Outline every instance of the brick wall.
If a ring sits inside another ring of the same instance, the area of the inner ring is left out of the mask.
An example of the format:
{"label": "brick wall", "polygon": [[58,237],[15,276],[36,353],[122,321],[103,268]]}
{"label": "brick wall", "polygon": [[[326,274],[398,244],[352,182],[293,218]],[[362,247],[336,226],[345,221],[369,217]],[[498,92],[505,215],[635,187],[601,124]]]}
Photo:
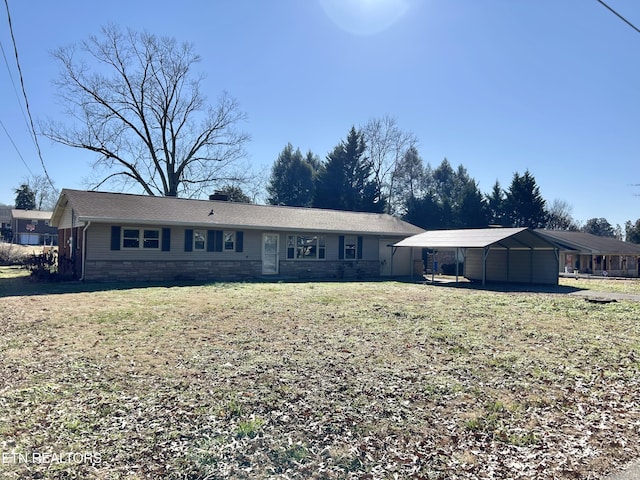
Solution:
{"label": "brick wall", "polygon": [[380,275],[380,265],[378,261],[364,260],[359,260],[355,261],[280,261],[280,275],[287,277],[293,277],[301,279],[355,279],[376,277]]}
{"label": "brick wall", "polygon": [[85,273],[86,280],[95,281],[206,281],[233,280],[244,280],[254,278],[260,275],[262,266],[260,261],[165,261],[161,262],[153,261],[92,261],[86,260]]}
{"label": "brick wall", "polygon": [[[86,260],[85,279],[91,281],[205,281],[246,280],[262,277],[262,262],[253,260],[237,261],[167,261],[160,262],[143,260],[118,261]],[[280,273],[274,277],[304,279],[353,279],[379,277],[379,261],[357,260],[359,261],[324,261],[320,262],[280,261]]]}

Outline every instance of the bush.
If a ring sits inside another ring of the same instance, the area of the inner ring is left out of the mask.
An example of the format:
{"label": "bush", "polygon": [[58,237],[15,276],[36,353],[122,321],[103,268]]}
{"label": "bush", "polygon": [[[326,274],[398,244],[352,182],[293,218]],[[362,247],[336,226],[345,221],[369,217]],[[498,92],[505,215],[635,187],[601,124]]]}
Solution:
{"label": "bush", "polygon": [[9,243],[0,243],[0,265],[6,266],[15,265],[22,265],[25,255],[25,249],[21,246]]}
{"label": "bush", "polygon": [[[450,263],[448,264],[442,264],[441,269],[443,274],[446,275],[455,275],[456,273],[456,264],[454,263]],[[463,262],[459,262],[458,265],[458,272],[461,276],[462,275],[464,270],[464,266]]]}
{"label": "bush", "polygon": [[24,259],[22,263],[25,268],[30,271],[31,277],[37,280],[48,280],[46,281],[57,279],[57,274],[58,258],[57,251],[52,248],[44,249],[42,253],[29,255]]}

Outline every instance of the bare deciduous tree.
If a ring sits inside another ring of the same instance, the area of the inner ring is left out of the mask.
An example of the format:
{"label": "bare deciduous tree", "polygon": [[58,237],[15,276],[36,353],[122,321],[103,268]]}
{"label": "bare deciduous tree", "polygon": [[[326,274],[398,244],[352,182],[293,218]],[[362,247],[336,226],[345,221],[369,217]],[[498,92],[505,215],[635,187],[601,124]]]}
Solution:
{"label": "bare deciduous tree", "polygon": [[387,201],[387,211],[392,214],[399,206],[394,197],[396,191],[394,187],[397,164],[403,159],[406,152],[417,144],[417,139],[413,133],[405,132],[399,128],[395,119],[388,116],[380,118],[373,118],[362,128],[367,148],[367,154],[372,166],[373,179],[382,195]]}
{"label": "bare deciduous tree", "polygon": [[44,175],[32,175],[26,178],[23,183],[29,186],[34,195],[35,203],[35,209],[38,210],[49,211],[53,210],[56,204],[59,194],[53,183]]}
{"label": "bare deciduous tree", "polygon": [[546,228],[550,230],[572,230],[574,231],[579,229],[579,224],[572,218],[572,206],[567,201],[559,199],[554,199],[548,212]]}
{"label": "bare deciduous tree", "polygon": [[101,37],[93,36],[77,45],[56,49],[53,54],[63,68],[57,82],[60,97],[70,118],[76,121],[70,124],[49,122],[43,126],[44,135],[67,146],[88,150],[97,154],[93,169],[100,172],[100,180],[94,187],[114,181],[124,187],[139,186],[149,195],[184,196],[196,197],[222,183],[238,180],[234,164],[245,156],[244,146],[249,138],[247,134],[237,131],[235,126],[246,118],[235,100],[224,92],[215,106],[208,105],[200,87],[204,76],[192,73],[194,65],[201,60],[191,44],[130,30],[124,32],[112,25],[103,28]]}

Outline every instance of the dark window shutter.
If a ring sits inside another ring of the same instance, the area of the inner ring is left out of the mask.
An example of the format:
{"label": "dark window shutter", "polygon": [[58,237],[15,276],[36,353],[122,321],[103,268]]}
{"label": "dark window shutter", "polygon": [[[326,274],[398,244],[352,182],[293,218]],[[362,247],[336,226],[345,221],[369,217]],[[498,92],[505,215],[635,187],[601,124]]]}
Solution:
{"label": "dark window shutter", "polygon": [[193,251],[193,230],[191,229],[187,229],[186,228],[185,233],[184,251],[188,252]]}
{"label": "dark window shutter", "polygon": [[222,252],[223,250],[223,231],[219,230],[215,230],[215,249],[213,249],[217,252]]}
{"label": "dark window shutter", "polygon": [[161,250],[164,251],[170,251],[171,229],[169,228],[163,228],[162,231],[162,241]]}
{"label": "dark window shutter", "polygon": [[357,259],[362,259],[363,257],[363,251],[362,253],[363,245],[363,238],[362,236],[358,236],[357,239]]}
{"label": "dark window shutter", "polygon": [[111,229],[111,250],[120,250],[121,234],[121,227],[119,226],[112,226]]}
{"label": "dark window shutter", "polygon": [[206,248],[207,252],[211,252],[215,251],[215,231],[213,230],[208,230],[207,233],[207,243]]}
{"label": "dark window shutter", "polygon": [[237,233],[236,231],[236,252],[242,252],[243,250],[243,233],[242,231],[238,231]]}
{"label": "dark window shutter", "polygon": [[344,259],[345,238],[344,236],[340,236],[339,239],[339,259],[342,260]]}

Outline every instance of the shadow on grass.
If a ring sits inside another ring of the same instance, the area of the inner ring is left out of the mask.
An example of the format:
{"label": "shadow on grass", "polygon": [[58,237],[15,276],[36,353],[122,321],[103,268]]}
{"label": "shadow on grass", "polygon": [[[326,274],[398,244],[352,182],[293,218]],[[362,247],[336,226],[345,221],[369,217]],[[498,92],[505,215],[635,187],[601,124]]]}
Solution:
{"label": "shadow on grass", "polygon": [[560,285],[530,284],[520,283],[488,282],[484,285],[479,281],[470,281],[466,278],[462,278],[457,283],[449,278],[442,279],[438,277],[432,282],[430,277],[424,281],[420,282],[426,285],[437,287],[465,289],[494,292],[507,293],[513,292],[514,293],[520,292],[531,293],[544,293],[567,294],[583,291],[586,289],[576,287]]}
{"label": "shadow on grass", "polygon": [[19,267],[0,267],[0,298],[6,297],[21,296],[51,295],[71,293],[103,292],[107,291],[136,289],[156,287],[172,287],[206,285],[212,283],[187,281],[163,282],[99,282],[69,281],[44,281],[32,279],[27,272]]}
{"label": "shadow on grass", "polygon": [[356,282],[379,283],[392,281],[398,283],[414,284],[418,283],[439,288],[452,288],[502,292],[528,292],[568,294],[584,290],[574,287],[555,285],[540,285],[497,283],[488,283],[483,286],[481,282],[471,282],[461,276],[458,283],[450,277],[438,277],[432,282],[430,278],[410,277],[382,277],[358,279],[317,279],[293,278],[277,276],[269,277],[260,277],[248,280],[230,281],[221,282],[214,279],[210,281],[170,281],[148,282],[103,282],[69,281],[47,281],[35,280],[30,277],[27,271],[19,267],[0,267],[0,298],[18,296],[54,295],[59,294],[97,292],[137,289],[159,287],[182,287],[212,285],[218,283],[230,284],[235,283],[328,283],[332,282],[345,283]]}

